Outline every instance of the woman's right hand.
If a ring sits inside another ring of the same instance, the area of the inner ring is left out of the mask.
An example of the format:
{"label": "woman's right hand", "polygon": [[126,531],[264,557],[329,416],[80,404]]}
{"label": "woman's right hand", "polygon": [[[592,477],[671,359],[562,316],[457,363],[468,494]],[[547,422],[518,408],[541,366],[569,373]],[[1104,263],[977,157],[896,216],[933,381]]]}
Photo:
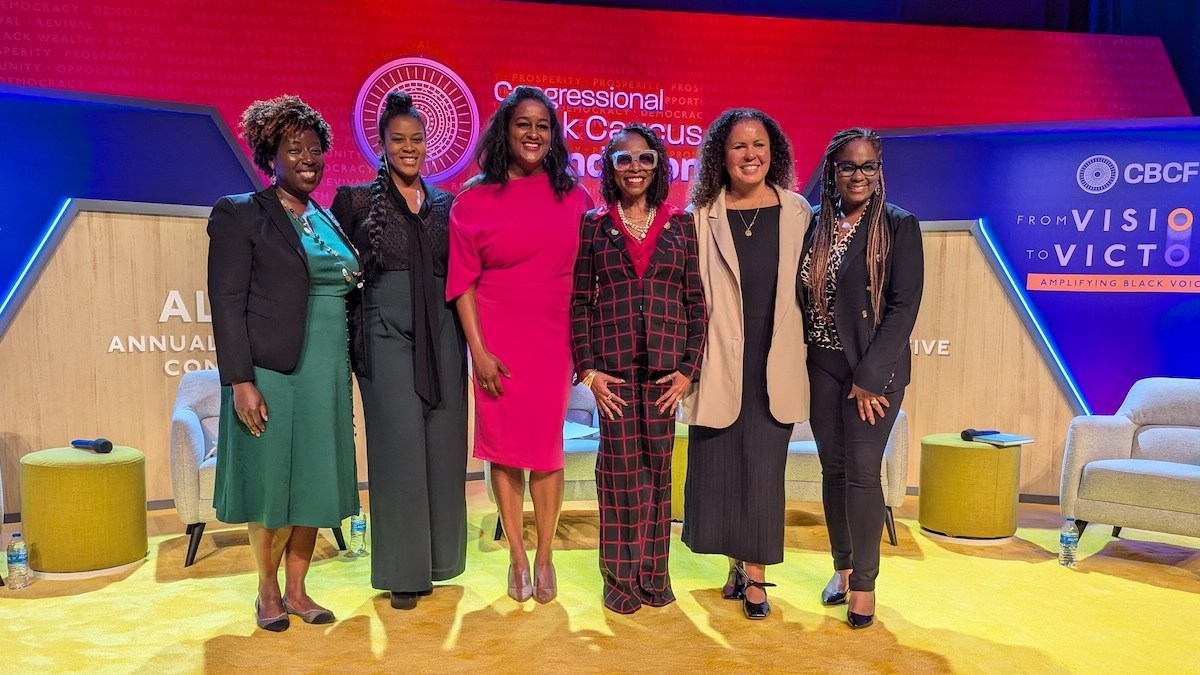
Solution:
{"label": "woman's right hand", "polygon": [[624,384],[625,380],[607,374],[597,370],[592,377],[590,388],[595,398],[601,414],[611,420],[624,416],[622,408],[628,403],[610,391],[609,384]]}
{"label": "woman's right hand", "polygon": [[496,357],[484,349],[477,352],[472,350],[472,359],[474,375],[481,388],[493,398],[500,398],[504,393],[502,379],[512,377],[507,367]]}
{"label": "woman's right hand", "polygon": [[234,408],[239,419],[254,436],[259,437],[265,430],[265,425],[268,419],[267,407],[261,394],[253,382],[241,382],[233,385]]}

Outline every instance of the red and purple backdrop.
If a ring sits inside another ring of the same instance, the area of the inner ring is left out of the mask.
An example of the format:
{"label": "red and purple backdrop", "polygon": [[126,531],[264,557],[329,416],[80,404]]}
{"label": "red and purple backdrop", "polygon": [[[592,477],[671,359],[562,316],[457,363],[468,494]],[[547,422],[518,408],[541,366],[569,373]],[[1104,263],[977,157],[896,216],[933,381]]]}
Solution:
{"label": "red and purple backdrop", "polygon": [[[677,182],[672,199],[681,204],[695,172],[695,154],[707,124],[729,106],[758,106],[778,119],[795,144],[797,175],[810,176],[830,135],[840,127],[863,125],[886,129],[1187,116],[1191,113],[1159,39],[1092,35],[763,18],[475,0],[397,3],[361,0],[329,3],[160,0],[117,0],[83,3],[0,0],[0,85],[19,85],[16,95],[0,86],[0,107],[12,142],[0,162],[0,198],[15,209],[0,227],[0,334],[21,296],[16,289],[33,283],[54,212],[67,196],[211,205],[216,193],[252,188],[244,161],[231,161],[219,127],[181,108],[210,105],[232,129],[251,100],[296,93],[325,114],[336,135],[318,198],[327,204],[336,185],[368,180],[374,173],[375,121],[384,93],[393,88],[407,89],[428,118],[429,169],[444,188],[455,189],[475,171],[470,155],[482,124],[513,85],[539,85],[559,103],[575,167],[595,194],[600,150],[614,131],[633,120],[651,124],[666,138]],[[974,198],[958,185],[988,176],[988,153],[954,155],[944,143],[933,162],[910,156],[917,187],[902,195],[904,180],[889,180],[895,202],[923,205],[922,217],[937,217],[937,203],[967,219],[987,215],[988,198]],[[1157,364],[1082,389],[1107,412],[1135,376],[1191,372]],[[985,185],[982,194],[1009,194],[1043,184],[1044,154],[1059,151],[1047,143],[1037,165],[1009,163],[1022,176],[1000,191]],[[64,113],[35,101],[43,89],[87,93],[87,100]],[[1196,163],[1190,149],[1165,156],[1113,155],[1132,166]],[[95,94],[151,99],[157,122],[128,112],[129,105],[96,101]],[[1146,345],[1174,343],[1178,329],[1163,337],[1146,337]],[[1076,205],[1044,205],[1035,215],[1074,209]],[[1186,196],[1189,175],[1180,174],[1178,189]],[[1061,158],[1073,171],[1081,157]]]}
{"label": "red and purple backdrop", "polygon": [[[632,120],[661,125],[680,182],[692,179],[696,146],[707,123],[728,106],[758,106],[779,119],[796,146],[798,174],[807,176],[832,132],[846,126],[903,127],[1189,115],[1187,103],[1158,39],[783,19],[472,0],[395,3],[363,0],[329,3],[265,0],[249,5],[241,0],[183,1],[114,0],[84,3],[5,0],[0,3],[0,83],[213,105],[233,128],[248,102],[286,92],[299,94],[324,113],[334,128],[335,142],[319,197],[327,202],[335,185],[368,179],[373,171],[364,153],[374,151],[373,122],[382,93],[396,85],[411,90],[430,115],[431,166],[444,186],[454,189],[475,171],[468,155],[473,135],[511,85],[530,84],[545,87],[562,106],[577,169],[591,176],[598,172],[597,154],[611,131]],[[163,161],[182,180],[203,180],[204,167],[189,166],[185,139],[179,139],[180,153]]]}

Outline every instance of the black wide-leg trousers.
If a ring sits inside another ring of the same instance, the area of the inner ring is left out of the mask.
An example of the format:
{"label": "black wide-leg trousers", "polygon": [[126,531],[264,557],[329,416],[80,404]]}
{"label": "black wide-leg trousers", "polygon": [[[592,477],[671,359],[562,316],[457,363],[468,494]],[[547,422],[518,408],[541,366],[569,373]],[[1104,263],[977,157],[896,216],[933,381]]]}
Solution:
{"label": "black wide-leg trousers", "polygon": [[856,401],[849,398],[853,374],[843,351],[810,346],[807,365],[811,389],[811,425],[822,467],[823,503],[835,570],[853,569],[849,583],[850,590],[873,591],[879,570],[880,544],[885,516],[885,506],[881,482],[882,460],[886,444],[904,396],[904,389],[884,394],[890,405],[874,425],[860,419]]}

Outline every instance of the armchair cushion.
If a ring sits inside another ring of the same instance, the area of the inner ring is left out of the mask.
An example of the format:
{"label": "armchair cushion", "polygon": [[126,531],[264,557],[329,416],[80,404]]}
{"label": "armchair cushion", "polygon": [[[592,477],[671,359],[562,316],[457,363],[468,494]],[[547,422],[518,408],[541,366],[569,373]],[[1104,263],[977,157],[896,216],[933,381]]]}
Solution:
{"label": "armchair cushion", "polygon": [[1100,460],[1088,463],[1084,468],[1078,498],[1175,512],[1200,513],[1200,490],[1196,489],[1200,481],[1200,466],[1175,462],[1138,459]]}

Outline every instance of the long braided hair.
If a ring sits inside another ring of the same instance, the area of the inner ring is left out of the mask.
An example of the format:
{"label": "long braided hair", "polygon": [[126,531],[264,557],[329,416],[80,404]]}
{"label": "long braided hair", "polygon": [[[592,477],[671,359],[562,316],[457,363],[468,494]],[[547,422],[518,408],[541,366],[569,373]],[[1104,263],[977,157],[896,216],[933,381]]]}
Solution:
{"label": "long braided hair", "polygon": [[379,252],[383,244],[383,232],[386,226],[384,211],[384,204],[388,199],[388,183],[391,179],[387,154],[385,134],[388,126],[396,117],[407,116],[416,120],[425,131],[425,123],[418,111],[414,109],[411,96],[402,91],[393,91],[388,94],[378,122],[379,140],[384,149],[381,153],[376,176],[372,186],[370,206],[365,222],[368,239],[370,244],[364,258],[364,278],[370,279],[379,267]]}
{"label": "long braided hair", "polygon": [[[826,290],[838,208],[840,200],[836,186],[836,163],[834,158],[850,142],[861,139],[869,143],[882,158],[882,145],[879,135],[869,128],[855,127],[836,132],[824,153],[822,171],[821,207],[813,236],[810,268],[807,285],[818,311],[826,319],[827,294]],[[891,233],[884,220],[886,194],[882,165],[877,175],[876,190],[869,200],[863,219],[866,224],[867,245],[866,249],[870,298],[876,326],[880,323],[883,291],[891,247]]]}

